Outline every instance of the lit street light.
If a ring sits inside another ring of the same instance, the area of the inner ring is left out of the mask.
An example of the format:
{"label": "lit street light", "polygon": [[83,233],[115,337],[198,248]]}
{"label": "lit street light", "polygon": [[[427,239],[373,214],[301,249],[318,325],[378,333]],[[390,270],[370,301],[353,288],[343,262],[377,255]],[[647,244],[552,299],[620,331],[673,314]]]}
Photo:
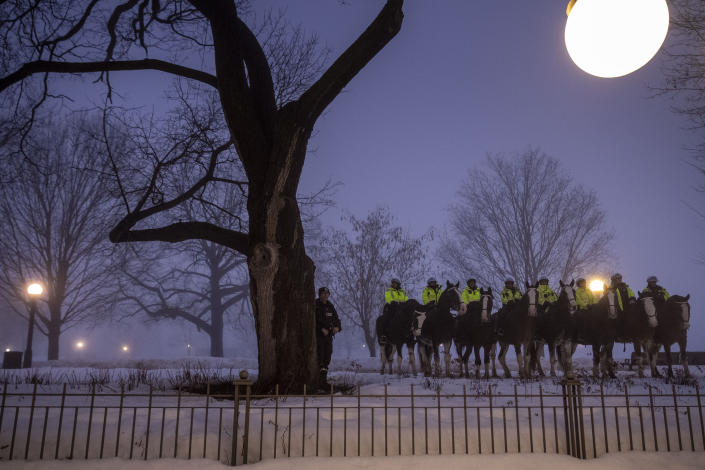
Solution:
{"label": "lit street light", "polygon": [[123,352],[127,352],[129,351],[129,347],[127,345],[123,345],[121,348]]}
{"label": "lit street light", "polygon": [[649,62],[661,47],[667,34],[669,22],[669,12],[666,0],[570,0],[566,12],[568,16],[565,32],[566,47],[571,58],[578,67],[589,74],[600,77],[609,78],[624,76],[637,70]]}
{"label": "lit street light", "polygon": [[6,352],[11,352],[11,349],[10,348],[6,348],[5,351]]}
{"label": "lit street light", "polygon": [[80,341],[77,341],[75,345],[78,350],[80,350],[84,349],[85,345],[85,343],[84,342],[79,340]]}
{"label": "lit street light", "polygon": [[27,287],[27,291],[29,298],[30,306],[29,321],[26,346],[23,365],[24,368],[32,368],[32,355],[33,357],[32,349],[34,325],[37,308],[36,301],[43,291],[43,287],[37,283],[32,283]]}
{"label": "lit street light", "polygon": [[604,290],[604,284],[603,280],[595,279],[590,282],[589,287],[592,292],[597,293],[602,293]]}

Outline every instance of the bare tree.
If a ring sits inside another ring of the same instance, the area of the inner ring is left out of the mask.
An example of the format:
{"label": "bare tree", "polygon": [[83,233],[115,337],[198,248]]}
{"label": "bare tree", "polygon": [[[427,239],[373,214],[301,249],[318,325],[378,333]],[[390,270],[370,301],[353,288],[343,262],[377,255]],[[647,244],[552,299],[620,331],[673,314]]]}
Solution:
{"label": "bare tree", "polygon": [[[296,195],[310,137],[318,117],[353,78],[402,28],[402,0],[388,0],[366,30],[314,81],[292,82],[296,91],[289,94],[274,86],[278,64],[287,64],[268,57],[266,44],[247,24],[244,6],[231,0],[128,0],[117,5],[91,0],[40,0],[30,3],[20,0],[0,2],[0,41],[3,45],[0,63],[0,93],[10,93],[19,102],[32,101],[31,111],[54,94],[50,90],[55,73],[96,74],[105,82],[107,100],[112,98],[111,71],[157,70],[214,89],[227,129],[228,139],[215,143],[206,127],[196,140],[177,138],[171,153],[155,166],[140,196],[132,200],[123,192],[125,215],[109,234],[113,243],[152,241],[178,242],[201,238],[230,248],[247,256],[253,311],[257,331],[259,355],[259,385],[267,389],[280,382],[282,390],[299,389],[305,384],[314,385],[317,378],[314,326],[314,266],[305,251],[300,213]],[[159,216],[187,200],[208,185],[229,179],[215,169],[233,145],[246,173],[247,202],[248,224],[246,231],[216,225],[199,220],[165,223]],[[175,162],[182,155],[192,155],[194,145],[200,158],[186,161],[198,175],[184,193],[170,195],[163,191]],[[25,93],[24,82],[36,77],[37,93]]]}
{"label": "bare tree", "polygon": [[165,246],[153,257],[131,254],[124,266],[120,288],[120,302],[129,309],[126,315],[142,314],[153,320],[169,319],[186,321],[208,336],[210,341],[210,356],[223,358],[223,330],[229,313],[247,302],[249,291],[245,258],[240,254],[220,245],[201,240],[187,243],[182,247]]}
{"label": "bare tree", "polygon": [[340,230],[332,230],[323,236],[320,249],[316,257],[320,268],[319,279],[328,285],[340,313],[363,332],[371,357],[376,355],[375,329],[374,324],[377,316],[381,314],[385,302],[384,293],[393,277],[400,278],[409,297],[413,297],[413,289],[417,287],[427,271],[424,252],[424,243],[429,236],[414,237],[400,227],[394,225],[394,219],[388,209],[378,208],[362,220],[350,215],[343,219],[350,224],[350,233]]}
{"label": "bare tree", "polygon": [[[657,94],[669,95],[674,98],[673,110],[689,119],[691,130],[699,135],[699,143],[692,149],[694,157],[693,166],[701,175],[705,177],[705,3],[700,0],[669,0],[671,19],[669,40],[663,50],[664,62],[662,69],[665,77],[664,82],[654,88]],[[689,205],[692,210],[701,217],[705,219],[705,210],[702,202],[697,205]],[[696,188],[702,197],[705,193],[705,179]],[[705,264],[705,251],[700,256],[700,262]]]}
{"label": "bare tree", "polygon": [[38,315],[38,330],[48,337],[48,360],[59,359],[59,335],[78,322],[109,313],[109,298],[105,287],[111,277],[110,262],[111,245],[105,239],[116,217],[114,200],[106,189],[106,181],[102,175],[104,168],[94,166],[96,156],[104,149],[84,133],[81,128],[92,123],[85,117],[75,119],[66,119],[65,123],[47,122],[40,132],[35,131],[28,142],[33,152],[34,163],[24,162],[16,168],[15,179],[0,186],[0,295],[12,308],[15,313],[27,318],[29,306],[25,294],[26,285],[32,281],[40,281],[45,289]]}
{"label": "bare tree", "polygon": [[507,276],[519,281],[533,283],[541,276],[564,279],[593,270],[607,260],[609,244],[613,236],[606,228],[605,215],[594,192],[586,190],[561,171],[559,162],[534,148],[515,158],[488,155],[484,167],[475,168],[468,172],[468,178],[458,191],[458,202],[450,208],[451,230],[444,243],[444,249],[439,251],[439,256],[452,270],[476,277],[480,283],[489,286],[499,286]]}

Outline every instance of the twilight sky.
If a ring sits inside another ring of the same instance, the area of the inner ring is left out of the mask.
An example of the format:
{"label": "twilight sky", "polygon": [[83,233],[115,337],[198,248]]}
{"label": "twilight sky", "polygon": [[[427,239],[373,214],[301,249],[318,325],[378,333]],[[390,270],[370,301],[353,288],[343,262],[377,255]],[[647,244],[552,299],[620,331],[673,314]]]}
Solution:
{"label": "twilight sky", "polygon": [[[576,181],[597,191],[615,234],[615,267],[635,291],[644,287],[646,277],[654,273],[671,293],[691,294],[692,312],[689,350],[705,349],[705,323],[698,307],[704,267],[695,260],[701,252],[704,224],[685,204],[702,204],[703,198],[693,189],[702,179],[689,164],[691,154],[686,150],[699,136],[684,129],[689,123],[671,112],[669,98],[653,97],[648,87],[661,84],[660,57],[631,75],[611,80],[588,76],[573,64],[564,47],[565,1],[407,1],[404,6],[405,19],[400,33],[386,46],[331,105],[318,123],[304,170],[301,191],[313,190],[329,178],[345,183],[336,196],[338,207],[362,216],[379,204],[388,205],[402,225],[420,233],[431,227],[443,227],[448,221],[447,207],[470,167],[482,165],[487,152],[515,154],[535,145],[558,160]],[[287,17],[318,35],[336,57],[363,31],[385,2],[379,1],[336,2],[329,0],[269,1],[259,5],[287,8]],[[325,217],[326,223],[337,223],[340,210],[330,211]]]}

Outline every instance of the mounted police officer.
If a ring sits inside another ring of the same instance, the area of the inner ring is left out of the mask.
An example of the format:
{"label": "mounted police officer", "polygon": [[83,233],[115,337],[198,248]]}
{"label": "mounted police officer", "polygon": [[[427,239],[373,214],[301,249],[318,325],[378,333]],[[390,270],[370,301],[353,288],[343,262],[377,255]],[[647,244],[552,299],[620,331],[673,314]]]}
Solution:
{"label": "mounted police officer", "polygon": [[538,298],[537,303],[539,307],[541,307],[540,311],[543,312],[547,309],[549,304],[557,301],[558,297],[554,291],[550,287],[548,278],[544,277],[539,280],[539,284],[537,290]]}
{"label": "mounted police officer", "polygon": [[611,278],[611,288],[615,290],[617,299],[618,309],[623,312],[626,304],[636,302],[635,296],[633,292],[629,286],[622,280],[622,275],[619,273],[615,273]]}
{"label": "mounted police officer", "polygon": [[394,277],[391,281],[391,286],[386,290],[385,295],[385,301],[386,305],[392,304],[394,302],[405,302],[409,300],[407,295],[401,287],[401,281]]}
{"label": "mounted police officer", "polygon": [[586,285],[586,280],[583,278],[579,278],[577,281],[577,287],[575,293],[575,299],[579,310],[585,310],[591,305],[595,304],[597,301],[591,290],[588,289]]}
{"label": "mounted police officer", "polygon": [[505,306],[511,302],[517,301],[521,299],[522,295],[520,291],[514,284],[514,279],[506,279],[505,282],[505,286],[500,295],[503,306]]}
{"label": "mounted police officer", "polygon": [[427,284],[422,293],[422,301],[424,305],[432,303],[432,302],[437,304],[442,292],[441,286],[437,284],[437,282],[435,278],[432,277],[428,279]]}
{"label": "mounted police officer", "polygon": [[475,278],[471,278],[467,280],[467,285],[464,289],[462,293],[462,300],[467,306],[467,310],[470,311],[472,302],[479,302],[481,299],[481,294],[480,289],[477,287]]}
{"label": "mounted police officer", "polygon": [[649,276],[647,279],[647,287],[642,290],[642,294],[650,294],[659,299],[665,301],[667,301],[670,295],[666,289],[661,286],[657,284],[658,280],[656,276]]}
{"label": "mounted police officer", "polygon": [[327,287],[321,287],[318,291],[319,297],[316,301],[316,318],[317,348],[319,368],[319,388],[326,390],[330,390],[330,385],[327,380],[328,367],[331,359],[333,342],[333,336],[342,330],[340,320],[334,306],[329,300],[330,292]]}

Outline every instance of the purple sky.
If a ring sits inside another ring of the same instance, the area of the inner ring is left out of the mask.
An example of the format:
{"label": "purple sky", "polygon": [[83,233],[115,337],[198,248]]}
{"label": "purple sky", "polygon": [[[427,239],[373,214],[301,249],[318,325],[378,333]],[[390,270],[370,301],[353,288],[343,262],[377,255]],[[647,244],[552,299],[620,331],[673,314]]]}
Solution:
{"label": "purple sky", "polygon": [[[470,167],[481,165],[487,152],[514,154],[535,145],[559,160],[576,181],[597,191],[616,235],[614,267],[635,290],[644,288],[646,276],[654,273],[671,293],[690,294],[693,314],[689,349],[705,349],[705,324],[698,310],[703,268],[695,259],[701,254],[704,223],[685,204],[703,204],[694,187],[703,180],[688,163],[692,155],[685,149],[699,136],[684,129],[689,123],[670,111],[671,100],[661,97],[652,98],[649,88],[662,82],[659,57],[632,75],[615,79],[602,79],[586,75],[571,62],[564,45],[565,1],[454,1],[432,2],[406,1],[402,31],[361,72],[320,118],[303,174],[302,191],[312,190],[329,178],[345,183],[336,196],[338,207],[362,216],[379,204],[388,205],[402,225],[420,233],[431,227],[443,227],[449,219],[446,209]],[[351,2],[346,5],[328,0],[308,0],[295,2],[271,1],[260,4],[287,7],[287,17],[317,34],[336,58],[365,28],[383,5],[383,1]],[[340,211],[332,210],[324,217],[327,223],[337,223]]]}
{"label": "purple sky", "polygon": [[[654,273],[671,293],[691,294],[692,311],[689,350],[705,350],[705,322],[699,310],[704,266],[696,261],[702,254],[704,222],[685,203],[702,206],[703,198],[693,188],[703,180],[688,163],[692,156],[685,148],[696,143],[697,135],[684,129],[689,123],[670,111],[671,101],[662,97],[652,98],[647,85],[657,86],[662,80],[659,57],[631,76],[602,80],[585,74],[572,63],[564,47],[565,1],[532,0],[490,1],[446,0],[442,2],[406,0],[402,31],[369,63],[319,119],[302,178],[301,193],[316,191],[329,178],[343,183],[336,196],[337,207],[324,215],[325,224],[338,224],[341,209],[363,216],[380,204],[389,206],[401,225],[417,233],[448,225],[447,208],[470,168],[483,164],[486,153],[516,154],[534,146],[560,160],[565,170],[578,182],[597,191],[616,236],[614,270],[618,270],[635,291],[644,287],[646,277]],[[385,3],[381,0],[339,2],[331,0],[258,0],[257,9],[286,7],[288,19],[319,35],[321,41],[331,49],[331,61],[359,36]],[[160,73],[113,74],[129,102],[161,110],[159,100],[171,79]],[[79,92],[86,93],[85,82],[68,80]]]}

